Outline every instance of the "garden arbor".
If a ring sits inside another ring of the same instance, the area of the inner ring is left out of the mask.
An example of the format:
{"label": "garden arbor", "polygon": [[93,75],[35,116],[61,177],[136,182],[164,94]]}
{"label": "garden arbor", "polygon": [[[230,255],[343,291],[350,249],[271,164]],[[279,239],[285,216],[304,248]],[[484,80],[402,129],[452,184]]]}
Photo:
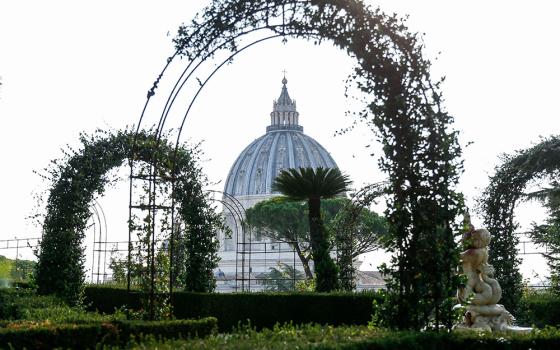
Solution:
{"label": "garden arbor", "polygon": [[519,261],[516,246],[520,240],[514,234],[519,225],[515,221],[514,211],[518,203],[525,196],[524,192],[529,185],[537,181],[557,181],[560,177],[560,139],[557,135],[545,139],[530,148],[516,152],[514,155],[504,155],[502,164],[496,167],[495,173],[490,179],[490,183],[483,193],[481,208],[484,214],[484,224],[488,230],[494,234],[489,247],[493,253],[489,262],[496,268],[496,275],[500,276],[500,284],[509,292],[504,294],[503,301],[504,305],[512,310],[516,310],[521,297],[522,287],[522,278],[518,269]]}
{"label": "garden arbor", "polygon": [[[409,31],[402,20],[365,6],[360,0],[215,0],[189,24],[181,27],[175,40],[176,50],[148,93],[146,104],[137,126],[132,148],[132,159],[139,157],[137,141],[142,139],[142,129],[153,115],[155,128],[150,136],[153,141],[149,162],[149,175],[144,177],[131,161],[131,189],[135,181],[146,181],[149,192],[145,206],[150,209],[151,232],[155,232],[159,207],[157,187],[164,169],[171,180],[171,233],[175,221],[173,217],[182,212],[175,207],[180,203],[175,193],[183,188],[178,176],[183,166],[179,145],[187,118],[197,97],[215,73],[240,53],[261,42],[277,39],[300,38],[310,40],[317,44],[327,39],[356,60],[355,70],[348,81],[364,94],[364,109],[357,116],[377,137],[384,147],[379,164],[387,175],[387,184],[384,189],[387,198],[389,230],[395,241],[393,268],[388,270],[390,298],[384,308],[386,325],[402,328],[420,328],[432,324],[438,329],[442,322],[450,326],[448,299],[454,288],[452,271],[456,264],[452,223],[460,210],[461,197],[454,190],[462,167],[456,132],[450,126],[453,120],[441,105],[440,81],[431,80],[430,62],[422,57],[422,37]],[[187,86],[194,87],[176,128],[174,150],[169,150],[162,136],[170,129],[169,121],[180,94]],[[80,236],[74,229],[86,219],[87,210],[80,204],[77,214],[54,216],[50,221],[79,218],[64,234],[69,242],[75,242]],[[171,77],[171,89],[163,94],[160,107],[154,107],[156,92],[174,68],[181,67],[178,76]],[[72,198],[84,203],[91,199],[78,190]],[[102,189],[101,182],[91,182],[92,189]],[[78,262],[81,256],[75,252],[72,262]],[[75,284],[80,284],[79,277],[74,277]]]}
{"label": "garden arbor", "polygon": [[[140,176],[148,177],[155,153],[159,160],[168,160],[158,166],[158,179],[170,178],[172,163],[175,174],[174,189],[171,200],[176,202],[177,216],[184,225],[185,236],[182,241],[187,255],[183,262],[188,278],[184,282],[187,289],[199,291],[213,291],[213,270],[217,265],[215,231],[221,228],[221,219],[207,203],[207,199],[203,191],[203,176],[196,163],[197,155],[194,151],[173,145],[164,137],[156,141],[151,131],[100,133],[90,137],[81,135],[82,148],[77,151],[70,151],[62,161],[55,162],[49,171],[53,184],[49,192],[36,277],[39,292],[43,294],[57,294],[71,303],[79,303],[84,280],[84,257],[82,242],[90,214],[90,205],[96,196],[103,194],[106,186],[111,180],[108,176],[109,171],[120,166],[126,161],[142,169]],[[129,220],[130,231],[136,231],[147,247],[145,283],[150,286],[150,310],[153,309],[156,278],[155,266],[158,252],[163,242],[169,242],[172,246],[175,239],[169,229],[166,236],[156,236],[148,217],[144,216]],[[130,284],[130,274],[132,243],[129,236],[128,275]],[[157,192],[161,193],[167,183],[159,182]],[[170,264],[175,260],[170,256]]]}
{"label": "garden arbor", "polygon": [[[440,82],[432,80],[429,73],[430,62],[422,57],[422,38],[408,31],[402,20],[365,6],[360,0],[254,0],[214,0],[190,24],[180,27],[175,40],[176,50],[148,93],[146,106],[138,124],[140,129],[150,115],[149,110],[157,90],[173,67],[181,67],[179,75],[171,79],[171,89],[164,93],[161,105],[155,112],[156,138],[168,127],[171,112],[185,87],[194,87],[177,129],[177,145],[186,126],[186,120],[197,97],[215,73],[241,53],[262,42],[277,39],[300,38],[310,40],[317,44],[327,40],[348,53],[357,63],[349,82],[363,92],[365,101],[364,110],[356,116],[365,122],[383,145],[384,152],[379,164],[389,177],[385,190],[388,200],[387,214],[391,233],[395,239],[394,258],[389,287],[399,301],[386,308],[390,324],[403,328],[422,328],[434,319],[436,328],[444,321],[449,325],[443,307],[453,288],[452,271],[456,263],[453,236],[452,223],[460,209],[461,198],[454,190],[462,166],[456,132],[450,126],[452,119],[441,106]],[[151,195],[149,204],[155,207],[157,196]],[[156,160],[152,171],[156,173],[160,162]],[[131,167],[131,178],[135,178],[135,169]]]}

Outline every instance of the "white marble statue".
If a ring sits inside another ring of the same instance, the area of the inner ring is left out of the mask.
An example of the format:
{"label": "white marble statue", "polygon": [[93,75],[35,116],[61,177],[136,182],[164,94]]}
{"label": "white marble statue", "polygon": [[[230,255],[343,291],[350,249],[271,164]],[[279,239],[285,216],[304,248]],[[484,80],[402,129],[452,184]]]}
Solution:
{"label": "white marble statue", "polygon": [[462,272],[468,277],[465,286],[458,290],[457,297],[460,303],[467,306],[462,322],[455,326],[455,330],[477,330],[497,332],[501,331],[518,332],[530,332],[532,328],[526,328],[513,326],[514,318],[502,305],[497,304],[502,295],[502,290],[497,280],[493,278],[494,268],[488,262],[488,247],[491,237],[490,233],[485,229],[474,229],[467,214],[465,220],[468,228],[462,239],[462,243],[466,250],[461,253]]}

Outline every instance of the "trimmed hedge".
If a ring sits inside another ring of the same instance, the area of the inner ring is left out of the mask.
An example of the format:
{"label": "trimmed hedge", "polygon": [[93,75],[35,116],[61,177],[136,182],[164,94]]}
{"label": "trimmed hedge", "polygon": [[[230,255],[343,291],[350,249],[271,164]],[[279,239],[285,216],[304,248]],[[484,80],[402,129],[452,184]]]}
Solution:
{"label": "trimmed hedge", "polygon": [[103,313],[112,313],[122,308],[127,307],[133,310],[137,310],[141,308],[141,294],[137,292],[132,292],[128,296],[126,288],[115,287],[100,285],[90,285],[85,287],[84,292],[84,302],[87,309],[91,311],[95,311]]}
{"label": "trimmed hedge", "polygon": [[523,311],[523,315],[518,316],[519,323],[522,324],[533,325],[540,328],[547,326],[553,326],[560,327],[560,297],[550,292],[545,291],[543,292],[532,292],[525,295],[521,301],[521,308]]}
{"label": "trimmed hedge", "polygon": [[37,296],[33,290],[20,290],[13,288],[9,288],[7,289],[0,289],[0,319],[6,320],[15,319],[23,319],[31,309],[41,309],[63,305],[62,301],[52,296]]}
{"label": "trimmed hedge", "polygon": [[246,323],[250,319],[250,325],[259,329],[272,327],[277,323],[283,323],[304,324],[311,323],[335,325],[365,325],[371,320],[372,310],[373,294],[313,294],[247,293],[223,294],[206,294],[178,292],[172,296],[173,311],[176,318],[191,318],[212,316],[217,318],[220,330],[229,332],[241,323]]}
{"label": "trimmed hedge", "polygon": [[[336,325],[366,325],[371,319],[373,299],[380,301],[380,295],[376,293],[332,293],[328,294],[310,293],[235,293],[231,294],[175,292],[171,299],[174,316],[180,319],[186,319],[204,317],[217,317],[220,331],[230,331],[241,323],[246,323],[249,319],[252,326],[258,328],[271,327],[277,323],[285,323],[290,322],[297,324],[314,323]],[[138,308],[140,304],[140,294],[133,294],[127,299],[126,290],[117,288],[94,286],[85,288],[86,303],[90,309],[106,313],[110,313],[124,306],[128,300],[132,309]]]}
{"label": "trimmed hedge", "polygon": [[119,317],[124,318],[124,315],[113,314],[109,315],[102,315],[98,313],[88,312],[80,308],[73,308],[68,306],[61,300],[53,296],[39,296],[32,290],[0,289],[0,321],[0,325],[11,323],[15,320],[34,322],[48,321],[57,324],[85,324],[95,322],[106,322],[111,321]]}
{"label": "trimmed hedge", "polygon": [[82,349],[95,348],[99,345],[123,345],[134,339],[142,338],[149,335],[161,340],[178,338],[183,339],[195,337],[204,337],[217,332],[217,321],[214,317],[197,320],[151,321],[119,321],[103,323],[50,325],[46,323],[31,327],[27,325],[19,328],[17,323],[12,325],[7,325],[8,328],[0,328],[0,348],[5,349],[11,348],[20,349],[40,349],[63,348]]}
{"label": "trimmed hedge", "polygon": [[[362,325],[371,320],[372,302],[375,298],[380,304],[382,296],[377,293],[361,293],[357,294],[347,293],[320,294],[314,293],[295,293],[291,294],[271,293],[200,294],[196,293],[175,292],[172,298],[174,313],[177,318],[195,318],[209,316],[218,318],[220,331],[228,331],[249,319],[256,328],[271,327],[277,322],[282,323],[291,321],[295,324],[313,323],[337,325]],[[537,327],[552,326],[560,326],[560,297],[550,292],[529,292],[522,299],[522,312],[515,315],[520,325]],[[112,313],[123,306],[129,300],[132,309],[138,309],[140,305],[140,294],[132,294],[128,297],[125,289],[102,286],[90,286],[85,289],[86,300],[92,310],[97,310],[104,313]]]}

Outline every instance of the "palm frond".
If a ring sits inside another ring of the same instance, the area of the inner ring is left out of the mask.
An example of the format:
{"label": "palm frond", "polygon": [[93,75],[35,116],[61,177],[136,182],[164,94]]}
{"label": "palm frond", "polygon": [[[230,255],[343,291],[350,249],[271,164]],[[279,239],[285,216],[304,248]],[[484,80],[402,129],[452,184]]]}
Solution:
{"label": "palm frond", "polygon": [[347,191],[351,182],[348,176],[344,174],[337,168],[324,168],[320,167],[315,169],[309,168],[298,168],[300,169],[291,168],[283,170],[277,177],[272,185],[272,190],[280,193],[294,200],[303,200],[311,197],[328,198],[341,194]]}

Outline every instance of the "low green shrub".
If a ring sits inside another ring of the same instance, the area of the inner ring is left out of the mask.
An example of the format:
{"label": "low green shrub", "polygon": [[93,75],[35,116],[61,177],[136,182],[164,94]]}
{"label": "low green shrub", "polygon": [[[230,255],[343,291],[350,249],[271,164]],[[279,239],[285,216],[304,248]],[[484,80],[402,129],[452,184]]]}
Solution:
{"label": "low green shrub", "polygon": [[132,292],[128,295],[126,288],[116,286],[104,285],[88,285],[84,290],[84,304],[88,310],[95,311],[102,313],[112,313],[125,307],[133,310],[137,310],[141,308],[141,295],[137,292]]}
{"label": "low green shrub", "polygon": [[364,326],[338,327],[310,325],[302,327],[296,327],[288,326],[276,327],[272,330],[266,329],[259,332],[249,329],[245,329],[229,334],[219,334],[203,339],[161,341],[153,339],[145,339],[130,346],[131,349],[156,349],[160,350],[183,349],[203,350],[212,349],[256,349],[279,350],[297,349],[348,350],[377,349],[404,349],[427,350],[439,349],[470,350],[474,348],[478,350],[545,350],[558,349],[560,345],[560,332],[556,329],[550,329],[525,335],[497,334],[489,334],[473,332],[464,333],[430,332],[394,332],[377,329],[370,329]]}
{"label": "low green shrub", "polygon": [[46,308],[63,305],[63,302],[55,297],[49,296],[37,296],[33,290],[20,290],[11,288],[9,289],[0,289],[0,319],[22,319],[28,310]]}
{"label": "low green shrub", "polygon": [[121,337],[128,338],[149,335],[159,338],[165,339],[176,338],[193,338],[204,337],[217,332],[217,320],[213,317],[195,320],[179,320],[157,321],[116,321],[114,324],[118,327]]}
{"label": "low green shrub", "polygon": [[37,296],[33,290],[27,290],[5,289],[0,292],[0,319],[11,321],[17,320],[24,321],[34,321],[39,322],[48,320],[53,323],[70,323],[77,324],[100,321],[108,321],[124,316],[114,314],[107,316],[92,312],[87,312],[82,309],[74,307],[70,307],[61,300],[52,296]]}
{"label": "low green shrub", "polygon": [[204,337],[216,332],[218,321],[214,318],[208,318],[197,320],[155,321],[129,321],[99,322],[84,324],[65,324],[59,325],[46,322],[35,324],[9,324],[4,328],[0,328],[0,349],[14,348],[19,349],[44,349],[59,348],[84,349],[95,348],[101,345],[116,345],[121,346],[135,339],[141,339],[146,336],[150,336],[161,341],[168,339],[185,339],[195,337]]}

